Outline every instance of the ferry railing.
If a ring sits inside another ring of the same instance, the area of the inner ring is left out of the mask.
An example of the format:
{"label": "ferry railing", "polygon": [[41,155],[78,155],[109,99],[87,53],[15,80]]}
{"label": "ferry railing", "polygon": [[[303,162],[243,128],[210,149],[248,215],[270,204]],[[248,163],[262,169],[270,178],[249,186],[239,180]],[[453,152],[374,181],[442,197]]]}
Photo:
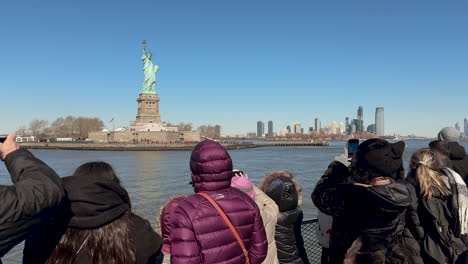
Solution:
{"label": "ferry railing", "polygon": [[318,219],[312,219],[303,221],[301,227],[302,235],[304,242],[304,246],[307,253],[307,256],[311,264],[312,263],[321,263],[321,253],[322,249],[318,242],[318,238],[317,233],[319,227],[318,224]]}

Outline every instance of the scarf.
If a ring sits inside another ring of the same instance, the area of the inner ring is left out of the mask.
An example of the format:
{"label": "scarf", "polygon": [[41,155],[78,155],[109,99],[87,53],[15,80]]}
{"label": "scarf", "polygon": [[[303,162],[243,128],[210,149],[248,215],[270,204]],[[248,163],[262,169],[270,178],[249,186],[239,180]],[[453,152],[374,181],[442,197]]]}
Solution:
{"label": "scarf", "polygon": [[468,189],[464,181],[458,173],[449,168],[443,168],[442,170],[448,178],[452,191],[454,202],[459,205],[455,208],[459,210],[456,212],[457,224],[458,226],[456,227],[457,233],[463,235],[468,233]]}

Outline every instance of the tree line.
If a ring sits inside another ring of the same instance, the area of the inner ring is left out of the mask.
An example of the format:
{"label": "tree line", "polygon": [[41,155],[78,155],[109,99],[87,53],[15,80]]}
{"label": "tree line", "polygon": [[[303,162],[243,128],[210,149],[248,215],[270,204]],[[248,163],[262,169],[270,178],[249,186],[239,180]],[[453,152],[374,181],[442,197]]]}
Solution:
{"label": "tree line", "polygon": [[104,122],[100,119],[96,117],[80,117],[69,116],[65,117],[60,117],[50,123],[46,120],[34,119],[28,125],[24,125],[18,128],[16,132],[17,136],[34,136],[38,140],[53,140],[57,138],[71,138],[83,140],[87,138],[89,132],[102,131],[104,127]]}
{"label": "tree line", "polygon": [[[38,141],[49,140],[54,140],[58,138],[69,138],[85,140],[88,136],[89,132],[102,131],[104,127],[104,122],[100,119],[96,117],[80,117],[69,116],[65,117],[60,117],[51,122],[47,120],[35,119],[31,121],[28,125],[24,125],[19,127],[16,132],[17,135],[25,137],[30,136],[34,136]],[[219,139],[221,134],[221,125],[202,125],[197,128],[203,138]],[[182,123],[184,122],[175,125],[169,124],[169,126],[177,126],[179,131],[193,131],[193,127],[192,123]]]}

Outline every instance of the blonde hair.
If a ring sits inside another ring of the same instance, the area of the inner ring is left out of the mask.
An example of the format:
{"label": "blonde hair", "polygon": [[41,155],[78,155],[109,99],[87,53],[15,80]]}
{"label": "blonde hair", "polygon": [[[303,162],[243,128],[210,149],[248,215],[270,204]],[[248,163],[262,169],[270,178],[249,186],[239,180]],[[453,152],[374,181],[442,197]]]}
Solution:
{"label": "blonde hair", "polygon": [[429,149],[420,149],[413,154],[411,160],[410,166],[411,170],[414,174],[419,184],[420,190],[420,194],[425,198],[432,198],[434,193],[434,188],[438,189],[443,195],[447,195],[451,193],[440,178],[441,174],[439,171],[440,163],[436,153]]}

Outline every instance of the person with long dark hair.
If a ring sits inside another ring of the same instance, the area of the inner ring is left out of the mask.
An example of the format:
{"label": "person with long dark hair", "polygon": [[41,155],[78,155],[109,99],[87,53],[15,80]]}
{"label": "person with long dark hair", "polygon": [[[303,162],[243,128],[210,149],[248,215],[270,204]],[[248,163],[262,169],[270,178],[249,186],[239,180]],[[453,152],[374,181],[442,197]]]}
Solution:
{"label": "person with long dark hair", "polygon": [[73,264],[101,264],[105,263],[122,264],[136,263],[134,264],[155,263],[160,254],[161,238],[151,227],[148,221],[131,212],[131,204],[127,191],[121,186],[120,181],[109,164],[102,162],[92,162],[80,165],[72,176],[63,178],[64,185],[68,195],[69,206],[66,214],[58,224],[50,227],[51,232],[38,234],[26,242],[25,249],[24,263]]}

